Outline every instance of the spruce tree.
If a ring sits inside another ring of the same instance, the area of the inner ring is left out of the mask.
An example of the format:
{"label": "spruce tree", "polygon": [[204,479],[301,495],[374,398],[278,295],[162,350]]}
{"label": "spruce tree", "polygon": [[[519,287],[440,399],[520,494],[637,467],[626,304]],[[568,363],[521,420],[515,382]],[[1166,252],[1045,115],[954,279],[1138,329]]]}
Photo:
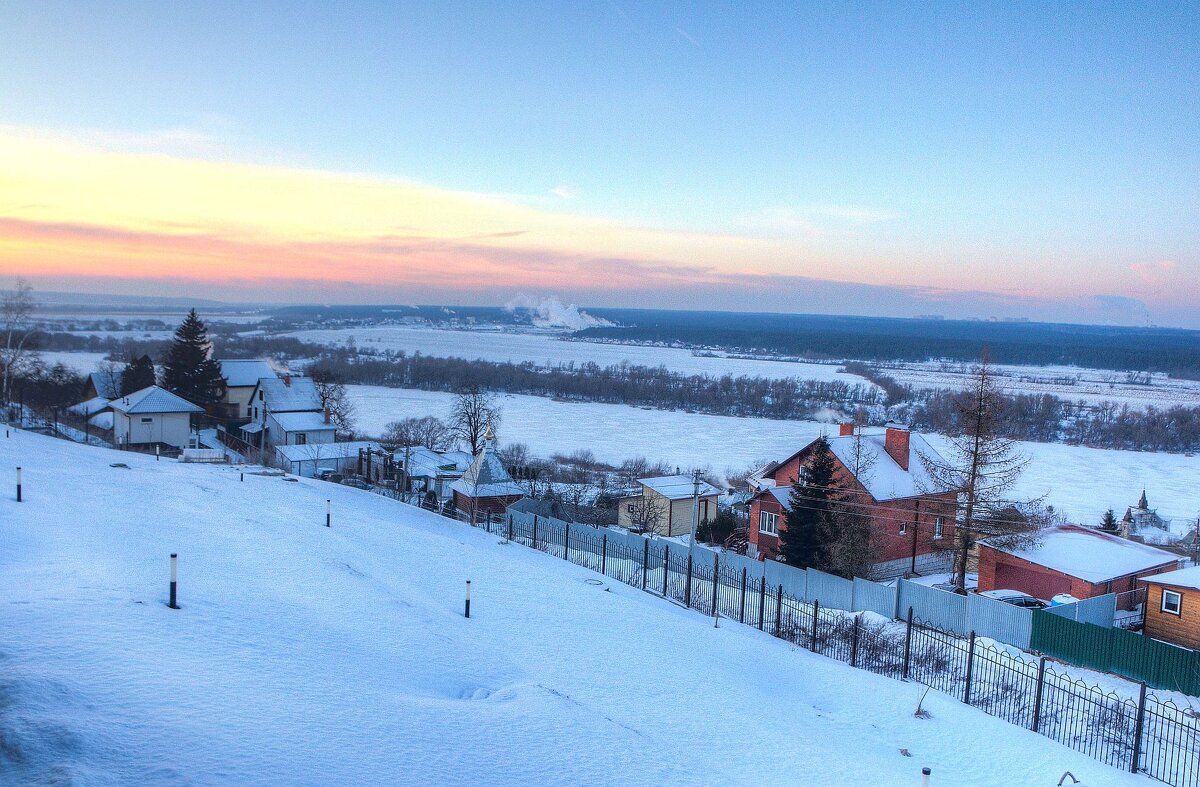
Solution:
{"label": "spruce tree", "polygon": [[152,359],[147,355],[143,355],[137,358],[130,357],[121,374],[120,381],[120,394],[124,396],[156,384],[156,372]]}
{"label": "spruce tree", "polygon": [[1101,523],[1101,528],[1102,530],[1115,533],[1118,529],[1118,524],[1113,509],[1109,508],[1104,514]]}
{"label": "spruce tree", "polygon": [[214,404],[223,397],[227,383],[221,374],[220,365],[209,357],[211,346],[206,327],[193,308],[176,331],[164,364],[162,384],[164,388],[197,405],[206,406]]}
{"label": "spruce tree", "polygon": [[836,464],[827,439],[823,435],[814,444],[810,462],[805,473],[793,483],[789,499],[789,509],[785,518],[785,527],[780,536],[780,552],[786,564],[801,568],[824,568],[828,561],[828,545],[831,539],[832,502],[835,496],[832,489]]}

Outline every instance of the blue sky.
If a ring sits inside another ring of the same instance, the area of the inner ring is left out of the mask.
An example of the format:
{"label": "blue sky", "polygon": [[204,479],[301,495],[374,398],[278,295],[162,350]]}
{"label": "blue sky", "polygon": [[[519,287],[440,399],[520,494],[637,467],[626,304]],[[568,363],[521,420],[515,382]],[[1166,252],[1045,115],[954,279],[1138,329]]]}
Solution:
{"label": "blue sky", "polygon": [[[626,230],[758,243],[757,250],[705,261],[695,297],[752,281],[768,293],[797,277],[940,294],[945,311],[972,317],[1000,307],[1017,316],[1043,316],[1059,304],[1076,319],[1103,320],[1115,297],[1143,303],[1113,320],[1194,323],[1200,220],[1200,18],[1196,5],[1136,4],[641,4],[603,1],[567,3],[320,3],[8,3],[0,14],[0,123],[19,135],[87,145],[95,155],[131,153],[335,173],[414,184],[501,201],[555,216],[565,237],[572,217],[618,225],[604,245],[529,236],[465,298],[497,302],[510,292],[501,271],[525,254],[555,252],[579,260],[629,258],[649,267],[696,265],[691,245],[621,243]],[[558,297],[617,305],[661,302],[642,291],[563,276],[552,280]],[[283,299],[306,297],[260,278],[242,284],[242,291]],[[94,216],[66,216],[63,208],[54,219],[94,227]],[[205,279],[171,267],[184,289]],[[648,287],[653,292],[677,288],[684,273]],[[400,276],[394,295],[406,296],[414,281]],[[73,271],[94,288],[104,277]],[[802,299],[773,306],[804,311]],[[463,231],[476,220],[464,207]]]}

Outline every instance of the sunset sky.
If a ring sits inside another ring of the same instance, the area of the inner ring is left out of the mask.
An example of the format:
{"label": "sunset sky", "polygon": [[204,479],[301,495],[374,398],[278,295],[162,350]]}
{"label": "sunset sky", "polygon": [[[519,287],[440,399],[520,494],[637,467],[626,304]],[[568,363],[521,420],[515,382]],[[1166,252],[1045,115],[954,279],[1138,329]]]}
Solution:
{"label": "sunset sky", "polygon": [[583,305],[1043,319],[1200,327],[1200,12],[1194,4],[635,3],[619,0],[520,3],[10,2],[0,5],[0,288],[22,275],[42,290],[185,296],[239,301],[500,304],[518,295],[551,296]]}

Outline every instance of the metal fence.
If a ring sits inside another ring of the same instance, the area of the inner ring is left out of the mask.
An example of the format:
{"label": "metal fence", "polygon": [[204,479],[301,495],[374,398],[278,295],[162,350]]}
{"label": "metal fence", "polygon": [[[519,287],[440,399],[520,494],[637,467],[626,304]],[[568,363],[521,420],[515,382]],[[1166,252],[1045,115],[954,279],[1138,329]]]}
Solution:
{"label": "metal fence", "polygon": [[[664,597],[711,616],[719,616],[752,626],[812,651],[887,677],[919,682],[1016,725],[1025,727],[1114,767],[1146,774],[1177,787],[1200,787],[1200,716],[1190,708],[1182,708],[1147,691],[1144,683],[1137,699],[1087,684],[1055,670],[1045,659],[1024,658],[984,643],[973,630],[965,637],[922,620],[908,606],[903,624],[829,607],[803,594],[825,590],[809,573],[800,597],[782,583],[769,581],[767,568],[754,575],[748,563],[700,549],[691,551],[673,542],[514,512],[504,517],[491,517],[471,523],[509,540],[599,572],[615,580]],[[885,608],[888,596],[849,584],[854,602]],[[1081,625],[1062,617],[1043,615],[1064,625]],[[846,588],[834,583],[832,592],[845,594]],[[921,599],[926,587],[909,597]],[[902,584],[897,598],[905,598]]]}

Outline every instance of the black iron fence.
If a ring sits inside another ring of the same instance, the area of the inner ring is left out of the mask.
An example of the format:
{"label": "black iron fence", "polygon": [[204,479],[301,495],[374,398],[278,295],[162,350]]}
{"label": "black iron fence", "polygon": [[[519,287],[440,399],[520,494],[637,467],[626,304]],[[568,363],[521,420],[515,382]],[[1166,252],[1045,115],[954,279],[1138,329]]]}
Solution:
{"label": "black iron fence", "polygon": [[890,678],[914,681],[954,697],[989,714],[1038,733],[1111,766],[1147,775],[1177,787],[1200,787],[1200,715],[1194,707],[1181,707],[1146,690],[1144,683],[1136,699],[1089,684],[1056,670],[1044,657],[1037,660],[986,644],[972,635],[965,638],[938,629],[908,615],[906,622],[890,621],[869,613],[853,614],[797,599],[760,577],[756,580],[719,564],[693,560],[686,547],[664,540],[644,539],[636,549],[623,538],[609,538],[606,529],[536,517],[510,515],[484,518],[471,524],[508,539],[708,614],[750,625],[812,651]]}

